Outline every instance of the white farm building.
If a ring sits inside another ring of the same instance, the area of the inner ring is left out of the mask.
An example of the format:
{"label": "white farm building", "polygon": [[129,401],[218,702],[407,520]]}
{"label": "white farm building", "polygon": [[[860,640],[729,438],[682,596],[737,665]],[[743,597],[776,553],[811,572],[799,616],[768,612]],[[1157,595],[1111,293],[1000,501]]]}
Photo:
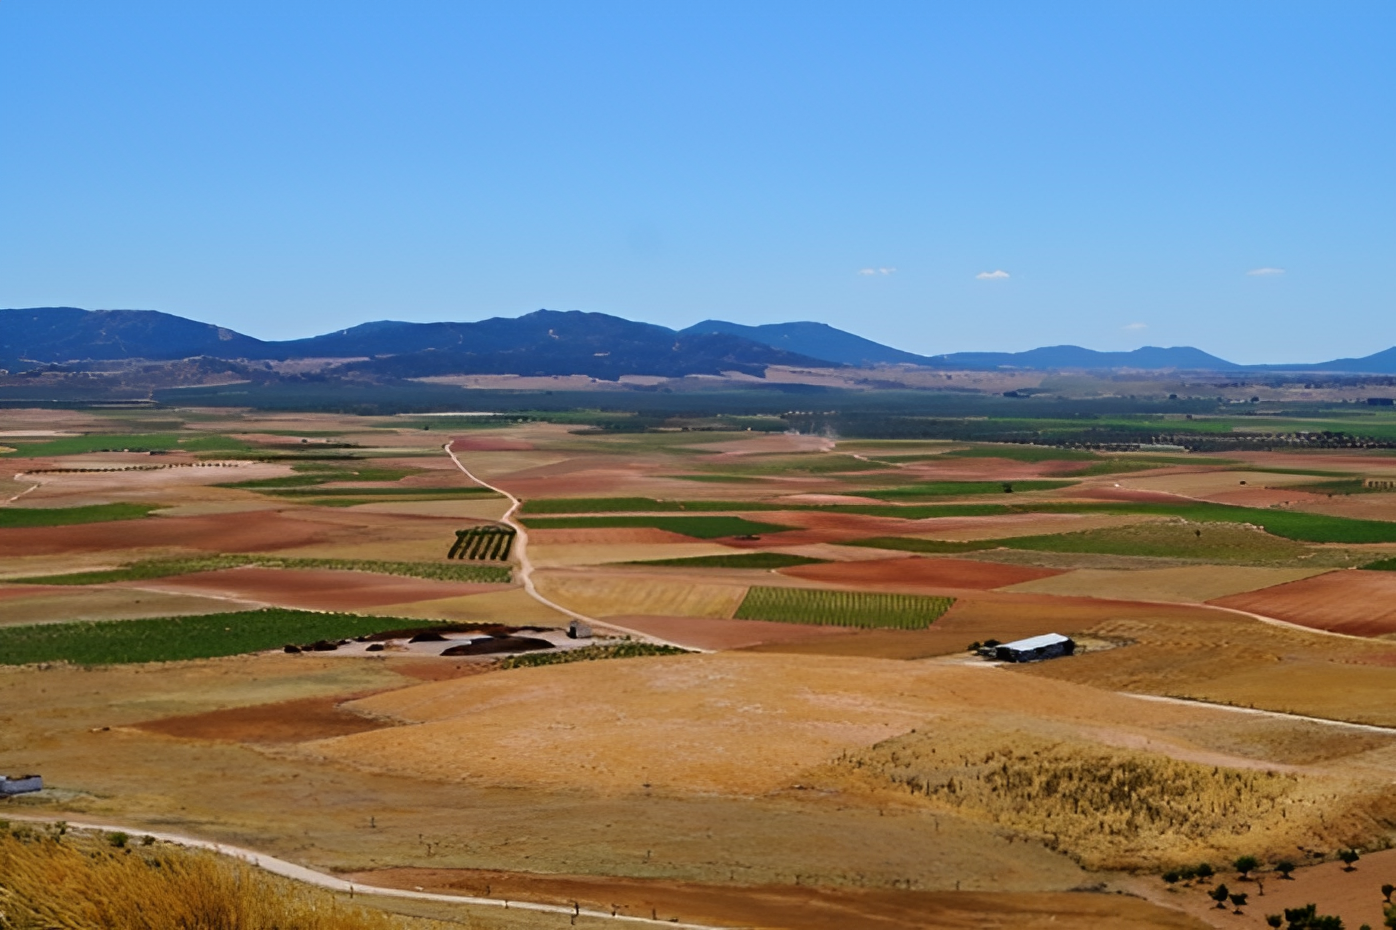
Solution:
{"label": "white farm building", "polygon": [[1050,633],[996,646],[994,650],[994,656],[998,661],[1013,662],[1027,662],[1072,655],[1076,647],[1075,641],[1066,636],[1055,633]]}

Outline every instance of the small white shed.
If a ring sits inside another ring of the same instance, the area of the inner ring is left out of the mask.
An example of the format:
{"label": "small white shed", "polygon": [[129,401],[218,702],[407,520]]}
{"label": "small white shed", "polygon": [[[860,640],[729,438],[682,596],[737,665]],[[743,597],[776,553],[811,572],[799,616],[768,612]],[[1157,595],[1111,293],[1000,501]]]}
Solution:
{"label": "small white shed", "polygon": [[1072,655],[1077,645],[1069,637],[1055,633],[1049,633],[997,646],[994,651],[995,658],[1000,661],[1013,662],[1027,662]]}

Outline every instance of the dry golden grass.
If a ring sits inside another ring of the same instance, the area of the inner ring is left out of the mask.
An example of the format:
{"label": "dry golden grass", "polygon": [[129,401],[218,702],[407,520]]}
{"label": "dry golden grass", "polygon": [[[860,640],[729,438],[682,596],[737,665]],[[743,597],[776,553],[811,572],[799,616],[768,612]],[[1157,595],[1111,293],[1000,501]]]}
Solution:
{"label": "dry golden grass", "polygon": [[115,846],[103,837],[19,828],[0,832],[0,928],[63,930],[382,930],[428,926],[420,921],[408,922],[342,902],[332,894],[269,876],[242,862],[162,844]]}
{"label": "dry golden grass", "polygon": [[746,590],[744,586],[716,584],[689,583],[657,575],[640,577],[629,575],[551,571],[538,574],[536,581],[540,591],[558,604],[594,616],[646,615],[730,618],[740,604]]}
{"label": "dry golden grass", "polygon": [[1272,768],[1236,768],[1176,758],[1158,753],[1073,740],[1050,739],[1022,731],[982,727],[969,731],[935,725],[882,742],[864,751],[846,753],[835,765],[869,784],[891,786],[925,804],[1012,829],[1068,853],[1090,868],[1153,868],[1172,861],[1288,853],[1295,847],[1369,846],[1379,842],[1396,804],[1378,788],[1355,790],[1340,779]]}
{"label": "dry golden grass", "polygon": [[157,616],[192,615],[215,613],[255,606],[254,602],[190,594],[149,591],[130,588],[53,586],[43,593],[29,596],[0,599],[0,626],[71,622],[79,620],[118,620]]}
{"label": "dry golden grass", "polygon": [[1002,588],[1007,591],[1065,596],[1080,596],[1112,599],[1195,603],[1292,582],[1323,573],[1328,568],[1271,568],[1248,566],[1183,566],[1170,568],[1125,570],[1082,569],[1049,578],[1034,580]]}

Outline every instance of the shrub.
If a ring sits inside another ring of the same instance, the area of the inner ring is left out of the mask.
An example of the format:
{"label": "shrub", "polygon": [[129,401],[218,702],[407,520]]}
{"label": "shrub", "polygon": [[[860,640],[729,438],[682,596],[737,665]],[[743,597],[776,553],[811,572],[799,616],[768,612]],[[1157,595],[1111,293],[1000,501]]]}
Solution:
{"label": "shrub", "polygon": [[1233,865],[1236,871],[1240,874],[1242,878],[1246,878],[1250,872],[1259,867],[1259,861],[1256,857],[1249,855],[1244,855],[1239,857],[1234,861]]}

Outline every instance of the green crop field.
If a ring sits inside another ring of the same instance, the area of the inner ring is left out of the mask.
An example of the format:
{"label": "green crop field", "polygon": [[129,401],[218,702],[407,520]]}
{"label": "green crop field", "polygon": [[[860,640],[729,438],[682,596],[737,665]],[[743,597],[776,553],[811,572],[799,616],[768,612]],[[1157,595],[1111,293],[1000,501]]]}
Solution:
{"label": "green crop field", "polygon": [[324,639],[346,638],[401,628],[430,626],[421,620],[336,614],[272,608],[201,616],[48,624],[0,628],[0,664],[11,665],[64,661],[82,665],[97,665],[188,660],[242,654],[276,648],[288,643],[302,644]]}
{"label": "green crop field", "polygon": [[1000,547],[1001,542],[988,540],[964,541],[951,541],[935,540],[906,537],[876,537],[838,543],[839,545],[925,553],[959,553],[979,551]]}
{"label": "green crop field", "polygon": [[731,516],[616,516],[612,517],[570,517],[530,518],[527,525],[535,529],[607,528],[654,528],[701,539],[783,532],[794,528],[789,526],[753,521]]}
{"label": "green crop field", "polygon": [[1396,542],[1396,523],[1356,519],[1294,511],[1240,507],[1200,502],[1183,505],[1143,503],[1072,504],[1045,503],[1024,508],[1039,512],[1085,512],[1176,516],[1195,523],[1219,522],[1232,523],[1248,523],[1262,527],[1273,535],[1306,542],[1359,544],[1363,543]]}
{"label": "green crop field", "polygon": [[772,552],[747,552],[728,555],[718,555],[629,562],[624,564],[671,567],[712,568],[728,568],[769,570],[811,564],[824,564],[829,560]]}
{"label": "green crop field", "polygon": [[1016,480],[1012,481],[990,481],[986,482],[952,481],[927,482],[878,490],[860,490],[847,493],[884,500],[913,499],[942,496],[997,494],[1050,490],[1068,487],[1076,483],[1071,481],[1037,480]]}
{"label": "green crop field", "polygon": [[996,458],[1029,463],[1036,463],[1050,461],[1100,461],[1102,457],[1091,452],[1032,445],[1003,444],[1005,445],[983,445],[965,449],[955,449],[942,454],[947,458]]}
{"label": "green crop field", "polygon": [[145,580],[248,566],[279,569],[353,571],[468,583],[509,583],[511,576],[508,567],[473,564],[451,564],[303,558],[227,554],[199,558],[146,560],[116,569],[12,579],[8,583],[59,585],[86,585]]}
{"label": "green crop field", "polygon": [[1182,558],[1221,562],[1272,561],[1298,558],[1312,552],[1305,544],[1233,523],[1180,523],[1168,522],[1143,524],[1079,532],[997,540],[995,544],[1006,548],[1050,552],[1102,554],[1164,558]]}
{"label": "green crop field", "polygon": [[753,586],[748,591],[736,613],[735,618],[792,623],[868,628],[925,629],[954,604],[954,598],[913,595],[759,586]]}
{"label": "green crop field", "polygon": [[24,528],[73,525],[139,519],[145,517],[153,510],[158,509],[156,505],[113,503],[69,508],[20,508],[14,507],[0,508],[0,528]]}
{"label": "green crop field", "polygon": [[150,434],[94,434],[70,437],[61,437],[40,442],[15,441],[11,444],[18,450],[10,455],[17,457],[53,457],[98,452],[124,451],[139,452],[183,450],[193,452],[242,452],[251,448],[247,443],[221,435],[211,435],[184,437],[177,433],[154,433]]}
{"label": "green crop field", "polygon": [[723,472],[746,476],[794,474],[828,474],[858,472],[890,469],[895,467],[886,463],[855,458],[851,455],[832,453],[810,453],[801,455],[762,456],[758,455],[746,456],[742,462],[727,462],[715,467]]}

